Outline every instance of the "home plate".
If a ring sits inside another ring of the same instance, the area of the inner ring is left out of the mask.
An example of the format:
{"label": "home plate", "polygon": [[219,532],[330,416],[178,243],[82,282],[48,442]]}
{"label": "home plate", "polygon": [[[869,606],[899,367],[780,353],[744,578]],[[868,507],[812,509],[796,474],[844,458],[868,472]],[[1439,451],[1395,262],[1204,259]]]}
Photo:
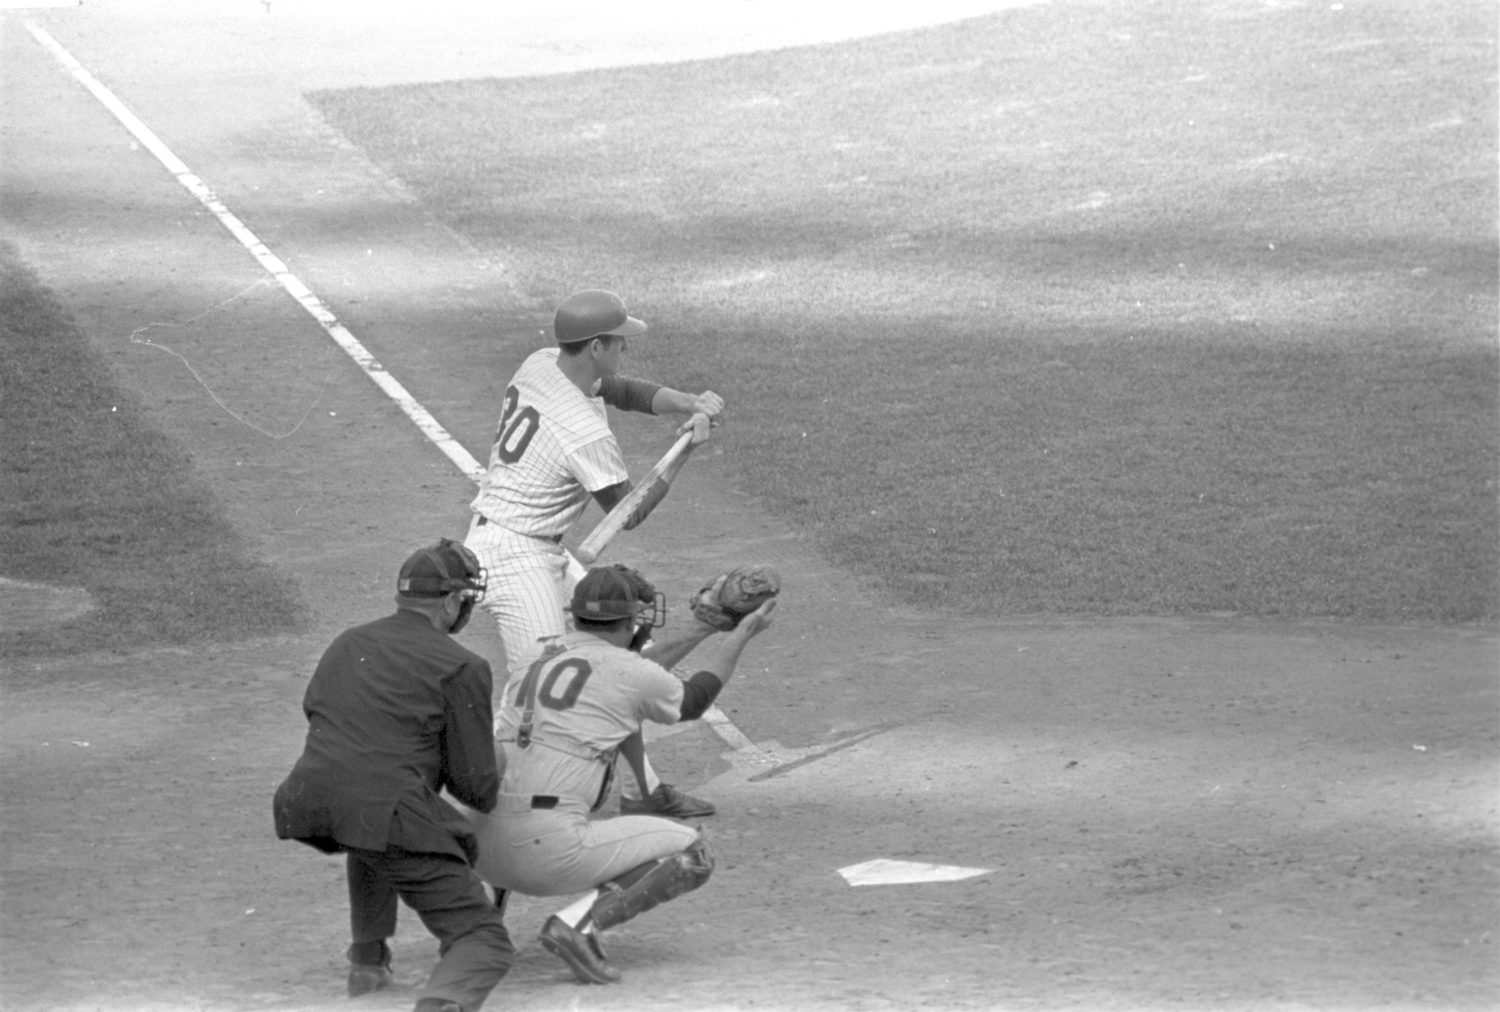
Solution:
{"label": "home plate", "polygon": [[932,882],[957,881],[990,873],[992,869],[962,867],[881,859],[877,859],[840,869],[839,873],[853,886],[904,884]]}

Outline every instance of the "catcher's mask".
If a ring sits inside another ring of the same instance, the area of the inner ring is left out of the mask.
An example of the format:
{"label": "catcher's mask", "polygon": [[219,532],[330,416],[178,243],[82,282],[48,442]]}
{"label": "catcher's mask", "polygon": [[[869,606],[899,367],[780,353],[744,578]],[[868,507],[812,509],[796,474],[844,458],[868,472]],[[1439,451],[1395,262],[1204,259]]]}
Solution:
{"label": "catcher's mask", "polygon": [[632,649],[647,642],[651,630],[663,626],[666,619],[666,597],[636,571],[619,564],[613,566],[594,568],[577,584],[570,606],[571,613],[578,619],[591,622],[607,623],[629,618],[636,622]]}
{"label": "catcher's mask", "polygon": [[441,598],[456,592],[461,595],[460,612],[448,631],[455,634],[467,624],[475,604],[483,598],[487,590],[487,574],[472,551],[458,542],[443,537],[434,545],[415,552],[403,563],[398,576],[398,598]]}

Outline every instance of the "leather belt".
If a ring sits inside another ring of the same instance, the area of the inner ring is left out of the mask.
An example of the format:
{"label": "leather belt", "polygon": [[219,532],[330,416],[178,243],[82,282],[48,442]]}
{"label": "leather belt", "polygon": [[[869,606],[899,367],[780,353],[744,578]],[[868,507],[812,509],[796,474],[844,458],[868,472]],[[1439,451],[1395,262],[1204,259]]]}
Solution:
{"label": "leather belt", "polygon": [[[521,536],[529,536],[555,544],[560,544],[563,538],[562,534],[552,536],[526,535]],[[481,514],[477,517],[476,526],[485,526],[491,522],[488,517]]]}
{"label": "leather belt", "polygon": [[502,793],[498,797],[494,812],[498,815],[519,815],[532,812],[561,810],[573,807],[583,810],[587,807],[575,799],[567,797],[550,795],[535,795],[520,793]]}

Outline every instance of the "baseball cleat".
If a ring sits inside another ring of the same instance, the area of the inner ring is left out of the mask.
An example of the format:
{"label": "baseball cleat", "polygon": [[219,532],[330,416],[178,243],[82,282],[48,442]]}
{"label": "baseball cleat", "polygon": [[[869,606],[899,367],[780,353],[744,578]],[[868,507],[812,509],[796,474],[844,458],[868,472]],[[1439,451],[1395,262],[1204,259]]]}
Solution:
{"label": "baseball cleat", "polygon": [[554,914],[545,923],[539,938],[541,945],[569,965],[579,982],[591,984],[607,984],[619,982],[622,978],[621,973],[607,963],[603,949],[595,933],[584,933],[568,926]]}
{"label": "baseball cleat", "polygon": [[663,781],[648,798],[632,799],[621,796],[620,813],[627,815],[656,815],[680,819],[714,816],[716,808],[713,804],[686,794]]}

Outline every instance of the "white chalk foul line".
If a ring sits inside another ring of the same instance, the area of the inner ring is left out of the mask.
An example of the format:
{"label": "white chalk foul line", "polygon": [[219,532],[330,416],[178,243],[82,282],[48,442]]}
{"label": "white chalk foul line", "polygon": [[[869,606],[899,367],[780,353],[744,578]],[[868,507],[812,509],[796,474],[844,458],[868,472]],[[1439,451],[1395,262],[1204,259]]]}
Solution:
{"label": "white chalk foul line", "polygon": [[133,113],[45,30],[28,20],[26,28],[149,152],[238,240],[290,296],[310,314],[361,369],[396,403],[434,445],[474,481],[483,475],[483,467],[410,394],[340,322],[332,311],[241,221],[223,203],[212,190]]}
{"label": "white chalk foul line", "polygon": [[[445,455],[476,483],[483,475],[484,467],[392,376],[337,318],[335,314],[225,205],[210,188],[155,135],[153,131],[44,29],[28,20],[26,28],[160,163],[237,239],[278,283],[333,339]],[[704,717],[721,739],[738,752],[757,758],[763,753],[715,706]]]}

